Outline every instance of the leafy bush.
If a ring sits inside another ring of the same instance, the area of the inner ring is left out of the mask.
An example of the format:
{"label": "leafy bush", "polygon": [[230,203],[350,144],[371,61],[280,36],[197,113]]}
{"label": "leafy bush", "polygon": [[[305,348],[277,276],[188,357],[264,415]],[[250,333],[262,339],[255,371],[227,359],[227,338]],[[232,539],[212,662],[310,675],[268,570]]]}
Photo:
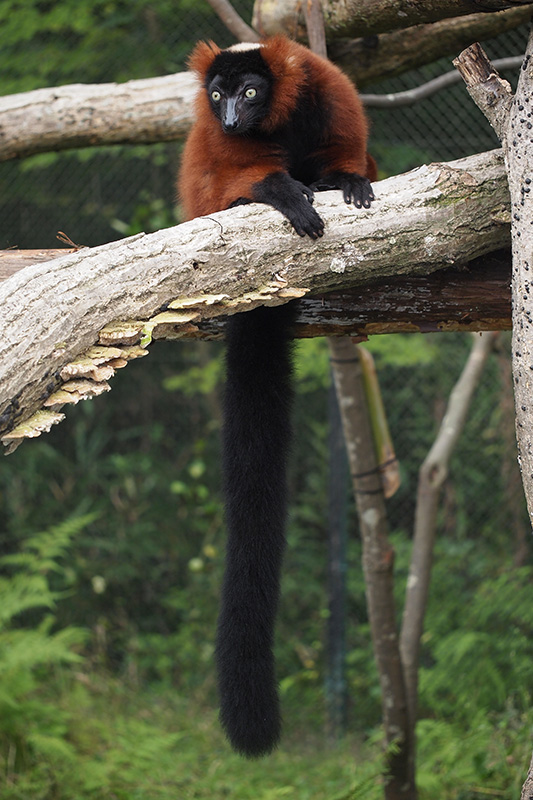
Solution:
{"label": "leafy bush", "polygon": [[[501,570],[501,565],[485,563],[485,575],[475,576],[477,552],[470,545],[467,549],[472,560],[468,588],[454,599],[450,595],[446,604],[448,624],[444,623],[442,606],[437,602],[431,603],[425,637],[425,663],[420,672],[420,693],[422,706],[433,713],[470,727],[472,718],[478,715],[504,711],[510,702],[519,709],[528,709],[531,700],[530,687],[531,664],[533,659],[533,607],[531,603],[532,567]],[[453,563],[440,546],[441,560],[436,569],[434,579],[436,594],[443,585],[439,578],[444,580],[452,593],[451,583],[457,583],[457,575],[453,576]],[[447,565],[448,575],[443,575]]]}
{"label": "leafy bush", "polygon": [[58,602],[67,593],[71,574],[64,560],[73,539],[88,522],[88,517],[71,520],[23,541],[20,553],[3,557],[0,561],[4,574],[0,576],[0,716],[0,741],[1,763],[6,765],[4,779],[12,781],[16,773],[35,757],[42,756],[49,758],[72,758],[72,748],[66,739],[68,716],[46,699],[46,688],[51,669],[63,664],[80,663],[79,649],[85,640],[85,631],[74,626],[54,631],[54,617],[52,613]]}
{"label": "leafy bush", "polygon": [[533,722],[533,711],[519,712],[510,707],[500,715],[479,712],[470,718],[468,726],[458,725],[451,721],[432,719],[421,720],[417,727],[418,755],[417,783],[421,800],[432,800],[436,797],[444,797],[450,800],[474,800],[486,796],[496,796],[506,800],[513,800],[520,795],[520,787],[524,779],[531,756],[531,734]]}

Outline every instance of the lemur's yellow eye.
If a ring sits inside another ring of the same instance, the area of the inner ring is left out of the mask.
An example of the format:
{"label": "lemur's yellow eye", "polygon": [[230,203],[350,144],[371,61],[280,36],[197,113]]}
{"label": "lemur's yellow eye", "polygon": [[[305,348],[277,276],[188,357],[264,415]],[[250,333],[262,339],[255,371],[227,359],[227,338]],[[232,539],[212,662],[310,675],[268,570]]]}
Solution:
{"label": "lemur's yellow eye", "polygon": [[255,97],[257,93],[257,91],[256,89],[251,87],[246,90],[245,94],[247,98],[251,99]]}
{"label": "lemur's yellow eye", "polygon": [[215,90],[211,92],[211,97],[214,102],[219,102],[221,98],[221,93]]}

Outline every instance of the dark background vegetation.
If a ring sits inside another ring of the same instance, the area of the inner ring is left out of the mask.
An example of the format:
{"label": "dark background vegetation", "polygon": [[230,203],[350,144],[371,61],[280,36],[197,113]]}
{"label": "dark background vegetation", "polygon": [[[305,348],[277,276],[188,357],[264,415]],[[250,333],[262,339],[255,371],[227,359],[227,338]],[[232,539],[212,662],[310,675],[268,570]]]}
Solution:
{"label": "dark background vegetation", "polygon": [[[346,736],[327,750],[324,712],[328,472],[328,351],[317,339],[297,345],[298,380],[291,479],[292,505],[277,649],[286,725],[283,747],[270,764],[244,764],[229,753],[217,726],[212,651],[224,542],[218,459],[223,348],[219,343],[155,343],[148,358],[132,364],[113,379],[111,394],[68,411],[68,419],[42,439],[27,443],[0,464],[0,791],[2,798],[173,798],[380,797],[379,688],[371,653],[355,515],[347,476],[348,586],[346,655],[348,726]],[[517,797],[529,755],[533,715],[530,710],[533,616],[529,530],[516,463],[508,336],[502,335],[483,377],[445,486],[421,674],[420,785],[423,798]],[[60,2],[2,0],[0,7],[0,76],[3,95],[67,83],[120,81],[180,71],[196,39],[213,38],[222,46],[233,42],[206,3],[192,0],[64,0]],[[55,247],[57,230],[88,246],[176,223],[174,184],[181,143],[72,151],[0,164],[0,247]],[[408,565],[418,469],[430,445],[471,343],[466,333],[376,337],[368,345],[375,355],[403,483],[388,505],[396,552],[399,609]],[[495,136],[459,84],[411,108],[372,112],[372,148],[384,177],[432,160],[446,160],[497,146]],[[452,67],[447,60],[365,90],[387,92],[410,88]],[[522,29],[485,44],[491,58],[522,53],[528,33]],[[251,1],[234,4],[249,20]]]}

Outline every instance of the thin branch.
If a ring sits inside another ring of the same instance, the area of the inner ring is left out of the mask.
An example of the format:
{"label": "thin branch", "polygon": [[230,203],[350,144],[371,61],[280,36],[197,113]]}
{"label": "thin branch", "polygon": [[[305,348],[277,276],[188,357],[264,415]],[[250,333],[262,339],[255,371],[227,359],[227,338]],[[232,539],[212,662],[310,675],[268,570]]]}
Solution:
{"label": "thin branch", "polygon": [[240,42],[258,42],[260,38],[259,34],[244,21],[227,0],[208,0],[209,4],[226,26]]}
{"label": "thin branch", "polygon": [[[365,106],[377,108],[395,108],[412,105],[425,99],[440,91],[460,82],[461,76],[457,70],[452,70],[412,89],[396,93],[382,94],[360,94],[361,98]],[[492,62],[494,67],[502,70],[519,68],[523,60],[523,55],[497,59]]]}
{"label": "thin branch", "polygon": [[417,708],[419,652],[428,595],[437,522],[438,503],[441,489],[447,476],[450,459],[464,426],[474,393],[497,334],[492,332],[477,335],[464,368],[450,396],[447,409],[436,438],[419,471],[419,478],[411,564],[408,578],[400,642],[401,652],[409,704],[410,718],[416,720]]}

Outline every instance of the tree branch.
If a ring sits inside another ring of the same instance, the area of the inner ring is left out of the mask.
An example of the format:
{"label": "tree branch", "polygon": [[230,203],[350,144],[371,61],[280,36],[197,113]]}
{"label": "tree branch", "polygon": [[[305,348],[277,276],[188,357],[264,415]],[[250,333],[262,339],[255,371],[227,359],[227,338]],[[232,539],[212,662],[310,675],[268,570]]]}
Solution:
{"label": "tree branch", "polygon": [[209,4],[229,30],[240,42],[255,42],[259,41],[260,37],[239,15],[228,0],[208,0]]}
{"label": "tree branch", "polygon": [[173,140],[185,136],[192,122],[193,102],[199,85],[193,73],[185,72],[174,75],[126,82],[122,84],[76,85],[41,89],[0,98],[0,161],[49,151],[96,145],[124,143],[144,143]]}
{"label": "tree branch", "polygon": [[[500,12],[507,9],[516,10],[533,5],[533,0],[409,0],[346,0],[340,4],[337,0],[324,0],[322,3],[327,41],[343,37],[366,37],[462,16],[472,16],[478,12]],[[305,38],[304,15],[301,0],[256,0],[252,20],[253,27],[263,35],[270,35],[284,31],[297,38]]]}
{"label": "tree branch", "polygon": [[444,56],[452,56],[475,40],[484,40],[528,22],[531,15],[531,7],[512,9],[494,14],[474,14],[470,16],[442,20],[433,24],[421,25],[368,38],[332,40],[328,50],[330,58],[350,76],[359,87],[374,81],[379,81],[432,62]]}
{"label": "tree branch", "polygon": [[[487,331],[511,329],[511,301],[510,297],[511,255],[510,250],[500,250],[449,269],[443,269],[429,275],[393,277],[371,282],[358,288],[303,297],[300,301],[300,311],[295,333],[298,338],[347,335],[363,339],[374,334],[451,331]],[[0,281],[28,266],[52,260],[73,251],[63,250],[45,251],[0,251]],[[223,335],[225,318],[221,316],[198,321],[195,325],[182,331],[183,338],[217,339]],[[157,329],[157,338],[174,338],[174,331],[170,328]]]}
{"label": "tree branch", "polygon": [[483,111],[501,141],[505,135],[513,97],[510,84],[499,76],[496,70],[496,64],[492,64],[479,44],[475,43],[460,54],[453,62],[464,82],[469,93],[474,101]]}
{"label": "tree branch", "polygon": [[[186,72],[172,75],[117,84],[77,85],[41,89],[0,98],[0,161],[39,153],[87,146],[176,140],[184,136],[192,125],[195,94],[199,86],[193,74]],[[455,52],[476,38],[483,38],[511,27],[526,19],[528,9],[515,9],[497,16],[484,14],[411,29],[390,35],[395,39],[381,37],[369,44],[368,40],[339,42],[330,47],[330,55],[360,85],[434,59],[444,53]],[[417,90],[395,96],[363,95],[363,101],[375,106],[402,104],[415,100]],[[433,85],[427,85],[427,91],[433,90]],[[421,87],[421,93],[426,94],[426,87]]]}
{"label": "tree branch", "polygon": [[[361,98],[367,107],[382,108],[395,108],[413,105],[452,85],[458,83],[462,77],[456,69],[447,72],[431,80],[412,89],[396,93],[382,94],[361,94]],[[505,58],[497,59],[492,62],[495,69],[518,69],[523,61],[523,56],[512,56]]]}
{"label": "tree branch", "polygon": [[[266,303],[284,302],[293,297],[351,287],[391,275],[421,275],[467,261],[508,245],[507,192],[500,152],[495,151],[454,162],[422,167],[407,174],[390,178],[376,185],[377,200],[369,210],[357,210],[342,203],[335,192],[319,193],[315,204],[326,222],[326,235],[318,242],[299,238],[274,209],[259,205],[243,206],[148,235],[140,235],[92,249],[85,249],[20,271],[0,284],[2,316],[0,323],[0,432],[29,417],[71,374],[64,367],[99,340],[100,331],[115,320],[136,320],[136,333],[166,324],[177,337],[201,320]],[[172,299],[178,299],[174,307],[167,308]],[[158,315],[166,307],[172,314]]]}

